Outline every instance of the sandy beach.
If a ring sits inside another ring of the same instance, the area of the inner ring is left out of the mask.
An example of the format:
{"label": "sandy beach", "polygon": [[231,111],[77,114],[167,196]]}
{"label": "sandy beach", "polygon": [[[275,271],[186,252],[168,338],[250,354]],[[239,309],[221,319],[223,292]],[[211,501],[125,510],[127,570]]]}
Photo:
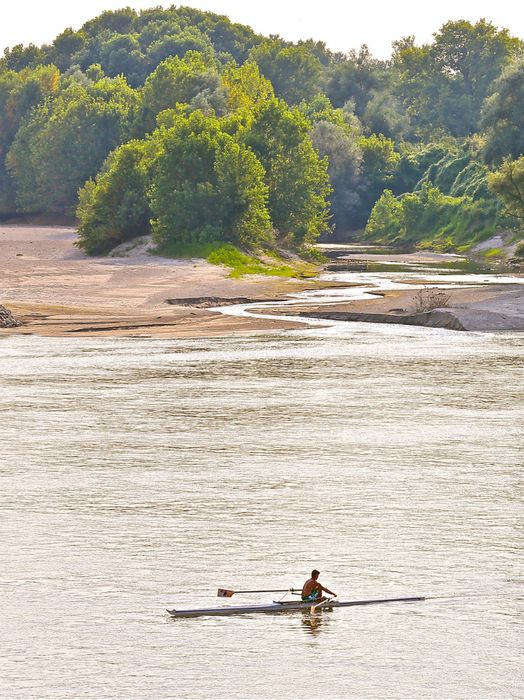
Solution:
{"label": "sandy beach", "polygon": [[[88,257],[75,247],[76,233],[72,227],[51,226],[0,225],[0,258],[2,265],[0,288],[0,303],[7,307],[23,325],[14,329],[4,329],[2,333],[21,333],[53,336],[68,335],[127,336],[132,335],[162,337],[204,336],[297,327],[297,323],[273,320],[228,317],[188,303],[188,299],[207,297],[265,300],[279,298],[290,292],[318,286],[318,282],[263,276],[234,279],[228,278],[228,270],[201,260],[172,260],[135,252],[128,257]],[[178,298],[184,299],[184,305],[178,306],[172,302]]]}
{"label": "sandy beach", "polygon": [[[307,289],[331,286],[327,282],[259,276],[230,279],[227,270],[200,260],[173,260],[153,256],[138,248],[125,257],[88,257],[75,247],[76,234],[74,228],[55,226],[0,225],[0,258],[2,265],[0,304],[8,308],[22,324],[17,328],[2,329],[2,333],[35,334],[53,336],[76,335],[161,337],[193,337],[269,331],[302,326],[291,318],[295,315],[330,319],[387,323],[405,323],[462,330],[524,330],[524,285],[491,285],[487,287],[470,287],[445,291],[451,296],[446,308],[421,315],[415,312],[415,291],[410,289],[383,293],[372,299],[327,305],[306,304],[285,309],[290,321],[271,318],[271,312],[264,318],[225,316],[206,307],[228,303],[284,299],[287,294]],[[436,255],[431,253],[378,256],[381,261],[407,262],[432,262]]]}

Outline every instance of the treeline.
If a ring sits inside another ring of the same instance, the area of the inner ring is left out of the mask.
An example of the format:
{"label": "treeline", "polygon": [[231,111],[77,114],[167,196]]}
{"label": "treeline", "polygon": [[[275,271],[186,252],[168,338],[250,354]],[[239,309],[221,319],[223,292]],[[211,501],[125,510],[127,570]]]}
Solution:
{"label": "treeline", "polygon": [[107,11],[75,31],[67,29],[48,46],[16,46],[6,50],[0,62],[0,217],[22,214],[78,215],[81,246],[90,253],[104,252],[123,240],[151,231],[160,245],[225,240],[249,248],[281,242],[298,248],[333,230],[338,237],[360,228],[370,240],[451,249],[465,247],[503,227],[515,227],[524,214],[524,43],[485,20],[448,22],[435,35],[433,43],[419,47],[411,36],[394,43],[390,61],[376,60],[365,47],[347,54],[333,53],[321,41],[287,42],[278,37],[264,37],[219,15],[188,8]]}

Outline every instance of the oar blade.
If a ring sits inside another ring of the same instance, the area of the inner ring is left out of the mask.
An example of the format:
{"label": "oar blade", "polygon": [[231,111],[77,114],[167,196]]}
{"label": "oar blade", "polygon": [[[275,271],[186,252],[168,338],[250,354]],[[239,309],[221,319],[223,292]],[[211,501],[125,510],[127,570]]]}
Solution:
{"label": "oar blade", "polygon": [[233,596],[234,595],[234,591],[226,589],[219,588],[217,592],[217,596],[220,597],[226,597],[228,598]]}

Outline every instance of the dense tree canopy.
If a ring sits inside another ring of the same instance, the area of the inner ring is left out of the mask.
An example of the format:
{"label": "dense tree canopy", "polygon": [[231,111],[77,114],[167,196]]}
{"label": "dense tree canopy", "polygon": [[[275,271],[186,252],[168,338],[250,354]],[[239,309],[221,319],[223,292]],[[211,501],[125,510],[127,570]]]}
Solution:
{"label": "dense tree canopy", "polygon": [[514,161],[510,160],[505,161],[499,170],[488,175],[488,182],[490,190],[501,197],[505,205],[508,214],[516,218],[520,221],[524,221],[524,156],[522,156]]}
{"label": "dense tree canopy", "polygon": [[506,66],[523,51],[523,42],[510,36],[507,30],[499,30],[490,23],[482,20],[474,24],[461,20],[447,23],[435,34],[435,43],[419,47],[415,45],[413,37],[408,37],[394,44],[395,50],[393,58],[394,71],[397,75],[395,90],[406,107],[416,129],[423,133],[439,128],[444,132],[459,137],[474,133],[478,128],[483,102],[490,92],[492,84]]}
{"label": "dense tree canopy", "polygon": [[55,213],[72,212],[76,206],[78,190],[87,179],[95,175],[111,150],[128,138],[134,112],[138,104],[138,96],[127,84],[123,78],[107,79],[85,86],[72,84],[58,95],[50,97],[33,109],[23,121],[7,156],[6,163],[15,183],[18,207],[27,212],[42,212]]}
{"label": "dense tree canopy", "polygon": [[271,81],[277,96],[283,99],[290,105],[295,105],[304,99],[310,99],[318,92],[322,66],[319,58],[305,46],[287,46],[277,39],[265,42],[254,49],[250,55],[260,68],[263,75]]}
{"label": "dense tree canopy", "polygon": [[209,58],[206,54],[195,52],[189,52],[184,58],[174,57],[165,59],[154,71],[147,80],[142,91],[142,102],[137,127],[138,133],[149,133],[156,127],[156,118],[159,113],[178,104],[190,104],[200,96],[205,96],[208,103],[215,111],[222,112],[225,108],[226,99],[224,93],[220,91],[220,77],[213,58]]}
{"label": "dense tree canopy", "polygon": [[492,163],[500,162],[506,156],[519,157],[524,153],[524,60],[507,67],[493,85],[491,94],[485,102],[482,117],[482,124],[486,137],[484,155],[487,162]]}
{"label": "dense tree canopy", "polygon": [[513,226],[502,206],[517,220],[517,208],[510,204],[508,182],[520,173],[520,160],[524,153],[524,42],[486,20],[445,22],[430,43],[419,45],[409,35],[394,42],[391,60],[376,60],[365,45],[346,54],[334,53],[319,41],[288,42],[277,36],[264,37],[226,17],[188,7],[136,11],[130,8],[104,12],[77,29],[66,28],[48,45],[12,46],[0,60],[0,216],[34,213],[72,214],[78,204],[81,246],[91,253],[104,252],[117,242],[151,230],[160,244],[214,237],[246,246],[270,245],[276,239],[298,247],[334,230],[339,237],[366,226],[369,238],[458,247],[489,233],[497,225]]}
{"label": "dense tree canopy", "polygon": [[350,101],[354,104],[355,111],[358,116],[363,115],[369,102],[375,93],[381,89],[387,82],[386,67],[384,63],[372,57],[367,46],[363,45],[359,52],[351,51],[345,60],[335,63],[328,72],[326,88],[326,94],[335,106],[340,107]]}
{"label": "dense tree canopy", "polygon": [[254,245],[270,239],[272,234],[270,218],[267,207],[268,191],[263,179],[264,170],[252,151],[223,131],[217,118],[203,116],[201,112],[194,112],[188,117],[181,116],[175,119],[174,126],[161,134],[161,152],[156,162],[151,193],[151,206],[153,214],[153,234],[158,243],[165,244],[171,241],[203,242],[207,240],[228,240],[235,243]]}
{"label": "dense tree canopy", "polygon": [[45,99],[58,91],[60,79],[59,71],[53,66],[42,66],[34,69],[24,68],[19,72],[8,70],[0,74],[0,214],[12,214],[16,211],[14,183],[8,173],[6,167],[6,158],[24,117],[35,107]]}
{"label": "dense tree canopy", "polygon": [[117,148],[108,158],[95,183],[93,179],[88,180],[80,191],[77,214],[79,219],[79,244],[87,253],[94,254],[106,252],[116,245],[141,233],[149,233],[151,213],[147,194],[151,185],[152,170],[159,147],[154,139],[143,141],[131,141]]}
{"label": "dense tree canopy", "polygon": [[256,154],[264,168],[269,189],[269,209],[274,226],[282,236],[290,236],[298,242],[312,242],[328,229],[329,212],[326,198],[330,191],[327,169],[327,159],[320,158],[309,137],[310,124],[297,109],[290,110],[282,100],[274,99],[258,108],[251,123],[244,134],[244,141]]}

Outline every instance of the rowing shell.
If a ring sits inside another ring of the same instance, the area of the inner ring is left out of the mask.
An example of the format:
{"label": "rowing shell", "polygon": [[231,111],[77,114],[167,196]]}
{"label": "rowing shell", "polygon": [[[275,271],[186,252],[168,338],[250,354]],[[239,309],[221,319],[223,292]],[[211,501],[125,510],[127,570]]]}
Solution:
{"label": "rowing shell", "polygon": [[[173,618],[186,617],[213,616],[235,615],[257,613],[280,613],[292,611],[310,610],[314,603],[306,602],[283,601],[270,604],[253,605],[243,606],[231,606],[212,608],[193,609],[177,610],[173,609],[167,611]],[[326,601],[325,607],[330,609],[334,608],[398,602],[413,602],[426,600],[424,597],[404,597],[402,598],[378,599],[351,601]]]}

